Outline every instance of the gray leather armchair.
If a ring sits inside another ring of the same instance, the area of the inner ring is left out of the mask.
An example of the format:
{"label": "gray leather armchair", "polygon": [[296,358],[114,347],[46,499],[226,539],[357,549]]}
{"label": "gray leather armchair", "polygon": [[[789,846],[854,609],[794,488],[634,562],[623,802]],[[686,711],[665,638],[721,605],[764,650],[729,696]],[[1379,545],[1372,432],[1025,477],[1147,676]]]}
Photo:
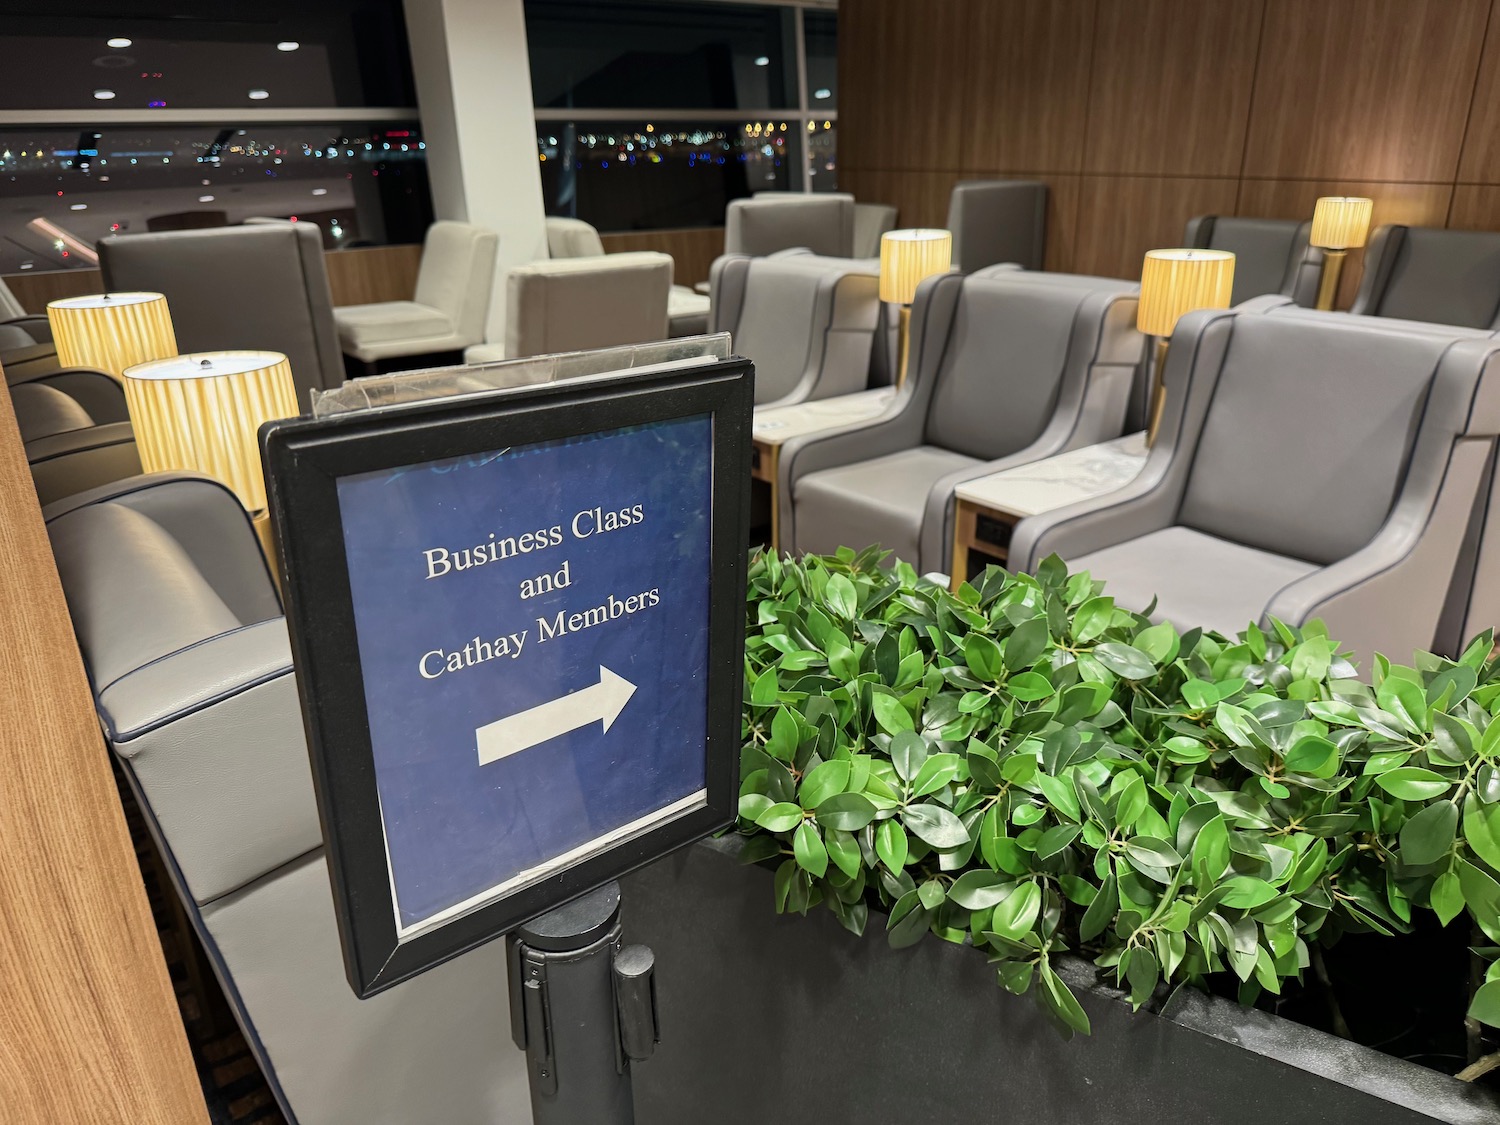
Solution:
{"label": "gray leather armchair", "polygon": [[924,571],[944,569],[951,547],[952,491],[962,481],[1119,436],[1142,358],[1144,340],[1135,328],[1137,285],[1111,279],[1005,270],[982,276],[942,275],[922,283],[912,312],[911,372],[892,409],[873,423],[785,443],[780,450],[779,513],[782,541],[799,552],[827,552],[844,545],[860,548],[877,543]]}
{"label": "gray leather armchair", "polygon": [[861,391],[868,385],[880,311],[878,269],[863,263],[808,254],[791,254],[766,257],[726,255],[716,260],[711,273],[711,332],[730,332],[735,352],[754,360],[756,367],[756,406],[781,405]]}
{"label": "gray leather armchair", "polygon": [[509,1042],[504,947],[495,942],[368,1000],[356,1000],[345,979],[288,642],[279,602],[249,520],[231,492],[205,477],[159,473],[73,498],[46,510],[51,540],[105,733],[161,847],[180,896],[286,1117],[300,1125],[352,1125],[373,1122],[529,1122],[523,1055]]}
{"label": "gray leather armchair", "polygon": [[[48,318],[45,314],[30,314],[0,278],[0,328],[7,327],[19,329],[32,344],[51,344],[53,339]],[[8,343],[0,343],[0,347],[9,347],[15,345]]]}
{"label": "gray leather armchair", "polygon": [[1323,265],[1323,251],[1309,245],[1311,221],[1249,218],[1208,215],[1189,219],[1182,246],[1226,251],[1236,254],[1231,306],[1254,297],[1270,294],[1285,295],[1301,307],[1315,306]]}
{"label": "gray leather armchair", "polygon": [[896,228],[898,212],[896,207],[883,204],[855,203],[852,257],[858,259],[879,258],[881,250],[881,241],[884,234]]}
{"label": "gray leather armchair", "polygon": [[20,434],[41,505],[140,473],[141,466],[121,386],[105,373],[83,369],[63,369],[13,382],[9,387]]}
{"label": "gray leather armchair", "polygon": [[506,336],[505,347],[485,343],[465,349],[465,362],[473,363],[657,341],[668,338],[669,301],[674,263],[670,255],[654,252],[630,252],[590,257],[552,259],[514,267],[507,273]]}
{"label": "gray leather armchair", "polygon": [[1457,230],[1389,225],[1377,228],[1366,251],[1360,287],[1350,309],[1351,313],[1488,329],[1500,329],[1500,232]]}
{"label": "gray leather armchair", "polygon": [[999,263],[1017,263],[1024,269],[1038,271],[1043,269],[1045,254],[1045,228],[1048,188],[1044,182],[1013,180],[967,181],[956,184],[951,193],[947,225],[953,237],[953,266],[961,272],[968,273]]}
{"label": "gray leather armchair", "polygon": [[733,200],[726,209],[725,253],[764,256],[783,250],[804,247],[816,255],[840,258],[852,258],[854,249],[855,207],[853,196],[843,193],[801,193],[765,192],[748,199]]}
{"label": "gray leather armchair", "polygon": [[1009,549],[1014,567],[1030,570],[1052,552],[1101,579],[1120,605],[1143,612],[1155,598],[1155,618],[1232,633],[1272,616],[1296,625],[1318,616],[1362,660],[1377,650],[1404,661],[1415,648],[1453,647],[1439,628],[1450,601],[1468,596],[1453,584],[1500,426],[1500,377],[1492,369],[1500,343],[1487,334],[1402,322],[1384,322],[1285,307],[1266,313],[1198,312],[1179,321],[1166,366],[1167,406],[1158,440],[1135,482],[1105,497],[1032,517],[1017,524]]}
{"label": "gray leather armchair", "polygon": [[300,401],[306,407],[310,388],[334,389],[345,380],[320,234],[315,224],[270,222],[241,226],[109,236],[98,245],[105,286],[110,290],[142,290],[162,293],[167,297],[180,352],[232,349],[265,349],[287,354]]}

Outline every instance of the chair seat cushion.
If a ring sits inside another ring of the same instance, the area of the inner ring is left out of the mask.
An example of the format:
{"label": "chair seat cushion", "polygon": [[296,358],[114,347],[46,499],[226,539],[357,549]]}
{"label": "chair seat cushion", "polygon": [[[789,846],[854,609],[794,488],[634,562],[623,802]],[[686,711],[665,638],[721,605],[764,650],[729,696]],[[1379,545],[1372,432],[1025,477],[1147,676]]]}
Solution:
{"label": "chair seat cushion", "polygon": [[843,545],[859,549],[876,544],[895,552],[895,558],[917,564],[924,511],[933,485],[948,474],[982,463],[975,459],[934,446],[922,446],[870,460],[806,475],[796,482],[794,495],[796,515],[795,548],[798,552],[828,553]]}
{"label": "chair seat cushion", "polygon": [[450,337],[457,331],[450,318],[438,310],[410,301],[398,301],[335,308],[334,313],[340,341],[345,350],[398,341],[414,341]]}
{"label": "chair seat cushion", "polygon": [[1232,636],[1260,618],[1278,590],[1321,568],[1316,564],[1241,545],[1177,525],[1068,560],[1072,571],[1088,570],[1120,607],[1141,612],[1156,596],[1155,621],[1169,620],[1181,630],[1202,626]]}

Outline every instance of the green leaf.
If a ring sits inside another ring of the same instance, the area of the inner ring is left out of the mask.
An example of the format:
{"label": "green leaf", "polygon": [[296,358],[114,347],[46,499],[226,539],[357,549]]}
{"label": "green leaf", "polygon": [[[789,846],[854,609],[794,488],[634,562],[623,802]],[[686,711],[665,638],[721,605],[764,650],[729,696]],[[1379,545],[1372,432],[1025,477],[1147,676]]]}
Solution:
{"label": "green leaf", "polygon": [[925,880],[918,888],[918,899],[926,909],[934,911],[943,904],[945,894],[942,885],[936,878]]}
{"label": "green leaf", "polygon": [[1060,824],[1052,827],[1044,832],[1037,844],[1035,854],[1038,860],[1046,860],[1063,851],[1076,840],[1082,830],[1078,824]]}
{"label": "green leaf", "polygon": [[1378,786],[1393,796],[1406,800],[1426,801],[1441,796],[1451,788],[1452,782],[1438,774],[1425,768],[1408,766],[1396,768],[1380,774],[1377,778]]}
{"label": "green leaf", "polygon": [[1042,897],[1040,889],[1035,882],[1026,882],[1019,885],[997,905],[991,923],[991,930],[1010,940],[1019,942],[1032,927],[1039,916]]}
{"label": "green leaf", "polygon": [[1140,680],[1149,678],[1157,672],[1156,666],[1148,654],[1133,646],[1118,642],[1106,642],[1095,646],[1092,654],[1104,667],[1127,680]]}
{"label": "green leaf", "polygon": [[967,830],[957,816],[947,809],[933,803],[924,803],[907,807],[902,815],[906,827],[931,847],[939,849],[954,848],[968,842],[969,838]]}
{"label": "green leaf", "polygon": [[890,753],[897,775],[904,781],[909,782],[914,778],[930,752],[929,744],[919,735],[911,731],[903,731],[892,736]]}
{"label": "green leaf", "polygon": [[852,832],[862,829],[874,819],[877,809],[867,796],[854,793],[840,793],[829,797],[815,809],[815,817],[823,827]]}
{"label": "green leaf", "polygon": [[987,870],[975,870],[966,872],[955,881],[948,891],[948,898],[961,907],[971,910],[983,910],[995,906],[1010,894],[1014,886],[1013,882]]}
{"label": "green leaf", "polygon": [[1045,650],[1049,639],[1048,625],[1045,617],[1034,617],[1018,625],[1006,641],[1003,659],[1005,669],[1012,672],[1028,667],[1035,663]]}
{"label": "green leaf", "polygon": [[1073,619],[1072,632],[1075,642],[1084,643],[1092,640],[1109,629],[1114,613],[1114,598],[1107,596],[1089,598],[1079,608]]}
{"label": "green leaf", "polygon": [[914,723],[910,714],[900,700],[883,692],[875,692],[871,700],[875,718],[879,726],[888,733],[908,732],[914,730]]}
{"label": "green leaf", "polygon": [[1331,777],[1338,767],[1339,755],[1337,745],[1325,737],[1310,735],[1298,740],[1285,755],[1284,764],[1288,771],[1324,778]]}
{"label": "green leaf", "polygon": [[1023,995],[1029,990],[1035,966],[1032,962],[1005,961],[998,964],[997,973],[999,983],[1009,992],[1016,995]]}
{"label": "green leaf", "polygon": [[755,822],[761,814],[772,807],[774,803],[769,796],[758,793],[747,793],[739,798],[738,811],[740,817]]}
{"label": "green leaf", "polygon": [[1116,825],[1122,830],[1127,830],[1144,812],[1148,803],[1148,796],[1144,780],[1139,775],[1135,775],[1121,788],[1116,805],[1115,814]]}
{"label": "green leaf", "polygon": [[1136,635],[1133,641],[1134,647],[1146,654],[1149,659],[1158,666],[1170,663],[1176,657],[1179,644],[1178,633],[1172,624],[1165,621],[1146,628]]}
{"label": "green leaf", "polygon": [[1131,986],[1130,998],[1133,1008],[1137,1009],[1149,999],[1159,980],[1158,964],[1154,955],[1150,950],[1143,947],[1138,947],[1133,950],[1128,966],[1127,976]]}
{"label": "green leaf", "polygon": [[1147,836],[1140,836],[1127,841],[1125,847],[1127,854],[1140,863],[1159,868],[1171,868],[1182,862],[1182,856],[1166,841]]}
{"label": "green leaf", "polygon": [[1482,804],[1476,795],[1470,793],[1465,800],[1463,815],[1463,835],[1471,849],[1493,869],[1500,871],[1500,804]]}
{"label": "green leaf", "polygon": [[1193,710],[1203,711],[1215,706],[1220,701],[1220,695],[1215,685],[1211,682],[1198,679],[1191,679],[1182,684],[1181,693],[1184,700]]}
{"label": "green leaf", "polygon": [[976,678],[984,682],[993,682],[997,680],[1003,667],[1003,662],[999,645],[992,638],[980,633],[970,633],[964,640],[963,648],[966,664]]}
{"label": "green leaf", "polygon": [[824,842],[830,859],[843,874],[852,880],[858,877],[863,867],[863,857],[858,843],[850,833],[834,829],[828,829],[824,834]]}
{"label": "green leaf", "polygon": [[894,875],[900,875],[905,864],[908,853],[908,841],[905,831],[897,820],[893,818],[881,822],[876,830],[875,847],[878,857]]}
{"label": "green leaf", "polygon": [[799,801],[804,809],[815,809],[830,797],[843,791],[847,787],[851,768],[848,760],[835,759],[821,763],[805,776],[798,791]]}
{"label": "green leaf", "polygon": [[941,753],[929,757],[922,765],[912,783],[914,797],[926,796],[941,789],[956,778],[962,761],[957,755],[949,753]]}
{"label": "green leaf", "polygon": [[797,827],[793,840],[794,855],[798,865],[817,878],[823,878],[828,868],[829,855],[821,835],[811,822],[804,820]]}
{"label": "green leaf", "polygon": [[1500,1027],[1500,981],[1492,981],[1483,985],[1476,991],[1467,1013],[1470,1018],[1493,1027]]}
{"label": "green leaf", "polygon": [[774,704],[777,698],[778,684],[776,668],[772,666],[764,670],[755,680],[751,689],[751,703],[757,706],[765,707]]}
{"label": "green leaf", "polygon": [[857,592],[851,580],[842,574],[833,574],[829,578],[825,592],[825,599],[828,605],[841,617],[847,620],[854,619],[857,606]]}
{"label": "green leaf", "polygon": [[1474,920],[1492,940],[1500,941],[1500,883],[1480,868],[1462,859],[1456,859],[1455,866],[1465,901]]}
{"label": "green leaf", "polygon": [[758,826],[772,832],[788,832],[802,822],[803,812],[799,806],[784,802],[771,805],[757,815],[755,822]]}
{"label": "green leaf", "polygon": [[1227,890],[1220,902],[1223,906],[1239,909],[1253,909],[1275,898],[1278,893],[1276,888],[1262,879],[1249,876],[1238,876],[1228,880],[1226,884]]}
{"label": "green leaf", "polygon": [[1080,939],[1086,942],[1092,940],[1107,929],[1113,921],[1119,905],[1116,876],[1111,871],[1105,878],[1097,895],[1087,909],[1080,923],[1079,930]]}
{"label": "green leaf", "polygon": [[1023,702],[1032,702],[1050,697],[1055,690],[1052,684],[1041,672],[1029,671],[1014,675],[1007,682],[1006,686],[1014,698]]}
{"label": "green leaf", "polygon": [[1068,987],[1052,970],[1044,959],[1041,963],[1041,988],[1038,993],[1053,1013],[1069,1028],[1083,1035],[1090,1035],[1090,1024],[1087,1016]]}
{"label": "green leaf", "polygon": [[1460,883],[1457,875],[1450,871],[1440,874],[1433,884],[1429,898],[1430,906],[1436,914],[1441,925],[1446,926],[1455,917],[1463,912],[1465,903]]}
{"label": "green leaf", "polygon": [[1420,810],[1404,824],[1399,835],[1401,862],[1414,866],[1423,866],[1437,862],[1445,856],[1455,841],[1459,815],[1457,807],[1450,801],[1439,801]]}

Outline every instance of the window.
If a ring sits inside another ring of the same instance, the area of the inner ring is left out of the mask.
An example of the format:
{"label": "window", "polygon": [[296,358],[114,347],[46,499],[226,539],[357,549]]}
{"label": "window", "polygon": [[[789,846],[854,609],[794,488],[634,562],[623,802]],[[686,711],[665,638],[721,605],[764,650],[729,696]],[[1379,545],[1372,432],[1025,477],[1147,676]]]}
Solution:
{"label": "window", "polygon": [[[526,0],[526,15],[542,179],[548,214],[582,217],[604,232],[721,225],[728,201],[764,190],[834,190],[836,186],[835,122],[836,16],[790,5],[683,2],[630,3],[625,0]],[[806,65],[798,64],[804,41]]]}
{"label": "window", "polygon": [[170,0],[135,0],[126,16],[82,16],[19,14],[6,22],[10,64],[0,70],[0,177],[8,204],[0,218],[0,273],[94,265],[93,243],[112,233],[222,225],[253,217],[295,217],[318,223],[327,247],[420,241],[432,214],[400,0],[261,0],[237,19],[184,17]]}

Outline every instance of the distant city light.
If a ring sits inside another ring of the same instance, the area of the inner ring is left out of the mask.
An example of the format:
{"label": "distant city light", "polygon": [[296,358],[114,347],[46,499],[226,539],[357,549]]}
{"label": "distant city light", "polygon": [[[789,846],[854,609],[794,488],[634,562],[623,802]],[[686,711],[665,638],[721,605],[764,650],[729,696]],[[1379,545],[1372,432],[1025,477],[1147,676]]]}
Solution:
{"label": "distant city light", "polygon": [[93,91],[93,97],[97,100],[113,100],[116,96],[114,91],[105,89],[102,89]]}
{"label": "distant city light", "polygon": [[250,100],[264,100],[270,97],[269,92],[263,89],[251,89],[247,95]]}
{"label": "distant city light", "polygon": [[300,49],[300,43],[295,41],[281,41],[276,44],[276,50],[283,52],[291,52]]}
{"label": "distant city light", "polygon": [[125,37],[114,37],[106,40],[106,45],[111,48],[120,49],[131,47],[133,42],[132,39]]}
{"label": "distant city light", "polygon": [[755,59],[755,65],[763,67],[769,65],[769,58],[766,56],[760,56]]}
{"label": "distant city light", "polygon": [[71,205],[70,206],[70,210],[77,211],[86,210],[88,206],[86,203],[76,203]]}
{"label": "distant city light", "polygon": [[831,90],[827,88],[820,88],[814,92],[814,97],[817,99],[827,99],[831,97]]}

